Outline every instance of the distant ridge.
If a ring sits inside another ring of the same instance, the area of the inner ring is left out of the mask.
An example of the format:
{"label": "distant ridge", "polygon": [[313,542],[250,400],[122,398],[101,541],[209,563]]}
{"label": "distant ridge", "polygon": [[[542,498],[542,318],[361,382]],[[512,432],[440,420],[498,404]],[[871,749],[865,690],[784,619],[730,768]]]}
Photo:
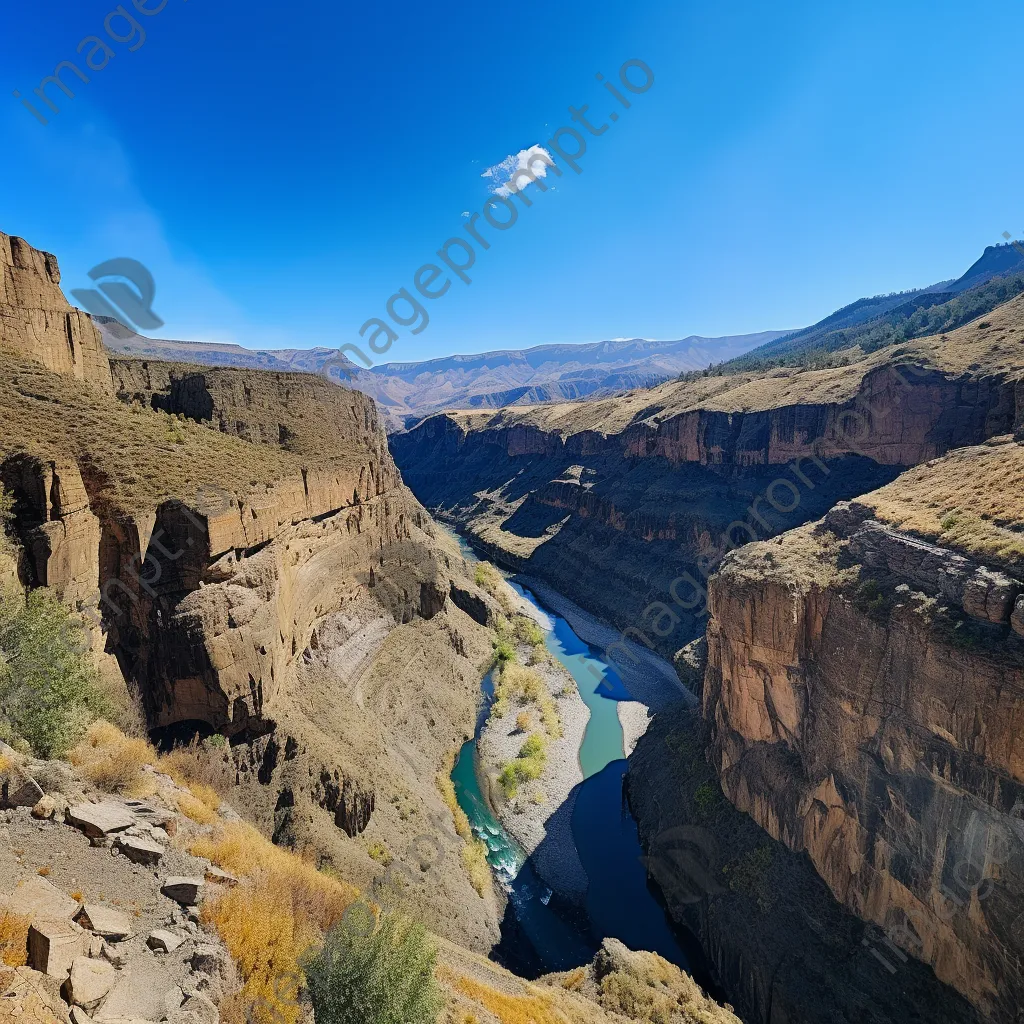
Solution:
{"label": "distant ridge", "polygon": [[[487,408],[601,397],[640,387],[650,387],[686,371],[726,360],[788,333],[780,330],[714,339],[694,336],[676,340],[618,339],[580,344],[555,344],[454,355],[417,362],[389,362],[365,369],[349,362],[351,385],[376,399],[391,429],[399,429],[433,412],[451,408]],[[145,338],[109,317],[94,317],[108,349],[119,355],[211,365],[323,373],[325,363],[338,357],[336,348],[252,350],[236,344],[170,340]],[[346,379],[335,364],[325,374],[335,380]]]}
{"label": "distant ridge", "polygon": [[[837,360],[851,359],[890,344],[954,329],[987,312],[1024,290],[1024,243],[1014,242],[987,247],[980,258],[958,279],[908,291],[859,299],[809,327],[772,340],[724,364],[720,369],[726,373],[784,365],[834,366]],[[835,355],[848,350],[849,356]]]}

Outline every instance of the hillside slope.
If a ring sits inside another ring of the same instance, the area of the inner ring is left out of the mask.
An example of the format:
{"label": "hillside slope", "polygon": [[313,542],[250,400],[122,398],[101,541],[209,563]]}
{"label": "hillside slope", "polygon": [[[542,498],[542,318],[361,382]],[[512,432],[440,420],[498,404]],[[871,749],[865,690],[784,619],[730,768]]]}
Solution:
{"label": "hillside slope", "polygon": [[1015,242],[986,248],[982,256],[957,280],[910,291],[858,300],[809,327],[770,341],[737,358],[725,363],[721,370],[728,373],[780,365],[811,365],[848,362],[884,346],[957,328],[987,313],[1024,290],[1024,246]]}

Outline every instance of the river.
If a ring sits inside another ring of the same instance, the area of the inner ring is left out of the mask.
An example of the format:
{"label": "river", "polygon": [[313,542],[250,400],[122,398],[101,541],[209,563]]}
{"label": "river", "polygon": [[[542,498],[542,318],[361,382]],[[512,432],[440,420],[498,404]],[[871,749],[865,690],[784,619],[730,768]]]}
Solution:
{"label": "river", "polygon": [[[570,672],[591,715],[580,751],[584,782],[576,788],[570,830],[589,883],[583,907],[562,898],[539,879],[530,861],[490,810],[479,785],[477,744],[488,714],[494,686],[490,674],[482,682],[483,701],[475,736],[462,747],[452,773],[457,796],[477,836],[487,843],[492,870],[509,898],[500,942],[492,954],[506,966],[528,977],[567,969],[589,962],[605,937],[616,937],[633,949],[653,950],[706,982],[703,958],[694,938],[673,928],[649,884],[636,826],[623,797],[623,780],[627,766],[616,702],[632,696],[611,666],[575,632],[564,618],[543,606],[529,590],[510,579],[510,584],[552,624],[545,637],[546,648]],[[463,537],[457,537],[466,561],[480,561]]]}

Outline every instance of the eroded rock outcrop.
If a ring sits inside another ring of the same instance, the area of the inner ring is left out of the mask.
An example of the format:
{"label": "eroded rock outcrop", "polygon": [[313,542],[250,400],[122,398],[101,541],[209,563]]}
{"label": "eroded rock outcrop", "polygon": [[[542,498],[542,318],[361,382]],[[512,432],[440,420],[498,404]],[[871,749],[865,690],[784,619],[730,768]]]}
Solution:
{"label": "eroded rock outcrop", "polygon": [[106,390],[111,390],[108,362],[99,332],[87,314],[69,305],[60,289],[60,271],[55,256],[35,249],[21,238],[0,233],[0,349],[38,362],[52,371],[67,374]]}
{"label": "eroded rock outcrop", "polygon": [[790,849],[806,853],[835,896],[861,919],[876,923],[903,952],[922,961],[993,1020],[1013,1022],[1024,991],[1024,748],[1018,724],[1024,712],[1024,644],[1009,623],[1020,585],[1013,564],[989,565],[871,519],[853,523],[843,508],[821,528],[796,530],[771,543],[751,545],[730,556],[712,582],[704,713],[712,731],[711,758],[729,800]]}

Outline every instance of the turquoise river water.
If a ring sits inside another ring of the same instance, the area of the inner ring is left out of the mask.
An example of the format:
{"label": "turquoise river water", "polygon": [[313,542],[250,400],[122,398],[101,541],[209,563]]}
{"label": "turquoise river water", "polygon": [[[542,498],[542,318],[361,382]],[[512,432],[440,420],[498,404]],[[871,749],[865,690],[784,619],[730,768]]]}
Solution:
{"label": "turquoise river water", "polygon": [[[476,835],[487,843],[491,868],[509,898],[500,941],[493,954],[509,967],[527,976],[568,969],[589,962],[605,936],[618,938],[632,948],[652,950],[703,978],[701,951],[693,938],[674,929],[649,885],[636,825],[622,795],[626,768],[622,732],[615,703],[631,697],[612,667],[574,632],[566,620],[541,605],[529,591],[511,581],[516,590],[554,624],[544,640],[549,651],[571,673],[591,714],[579,755],[585,781],[577,787],[570,830],[589,882],[584,907],[563,899],[537,876],[529,859],[491,811],[479,784],[477,746],[494,693],[490,673],[482,682],[483,701],[474,738],[464,744],[451,774],[457,795]],[[459,544],[468,561],[479,561],[462,537]]]}

